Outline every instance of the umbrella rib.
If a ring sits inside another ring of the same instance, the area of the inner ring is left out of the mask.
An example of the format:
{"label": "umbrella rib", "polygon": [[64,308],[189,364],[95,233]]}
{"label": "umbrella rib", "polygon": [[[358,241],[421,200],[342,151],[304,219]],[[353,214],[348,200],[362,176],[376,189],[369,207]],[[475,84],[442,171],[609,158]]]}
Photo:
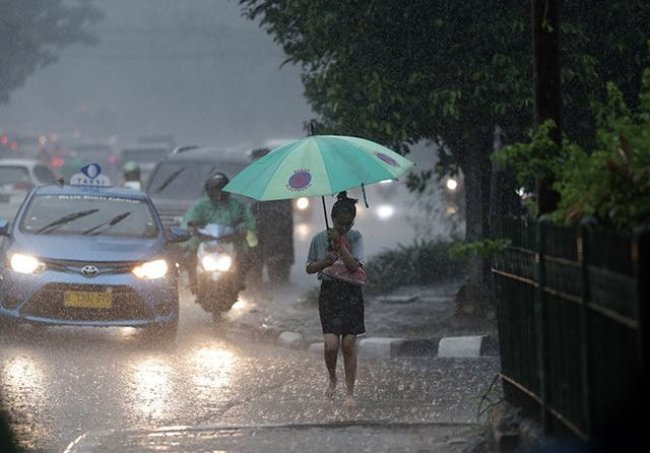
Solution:
{"label": "umbrella rib", "polygon": [[331,192],[330,195],[334,195],[335,192],[331,190],[333,190],[331,181],[331,176],[329,172],[329,169],[324,158],[323,149],[318,141],[314,140],[315,144],[319,151],[320,156],[323,161],[323,167],[325,170],[325,172],[330,189]]}

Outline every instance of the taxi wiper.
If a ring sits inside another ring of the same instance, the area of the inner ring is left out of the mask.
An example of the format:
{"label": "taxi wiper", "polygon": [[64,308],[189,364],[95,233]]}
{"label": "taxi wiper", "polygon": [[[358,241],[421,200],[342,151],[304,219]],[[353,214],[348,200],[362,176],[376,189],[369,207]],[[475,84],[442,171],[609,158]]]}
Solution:
{"label": "taxi wiper", "polygon": [[54,231],[56,229],[61,226],[77,219],[83,217],[93,214],[100,210],[97,208],[71,213],[66,215],[44,226],[35,232],[39,234],[46,232]]}
{"label": "taxi wiper", "polygon": [[185,167],[182,167],[174,172],[162,183],[158,187],[155,191],[156,193],[160,193],[161,192],[181,173],[185,170]]}
{"label": "taxi wiper", "polygon": [[[102,232],[106,231],[123,220],[131,214],[129,210],[114,217],[110,220],[106,222],[97,225],[87,230],[83,231],[83,235],[89,234],[94,232],[95,235],[101,234]],[[101,231],[95,232],[103,227],[107,227]]]}

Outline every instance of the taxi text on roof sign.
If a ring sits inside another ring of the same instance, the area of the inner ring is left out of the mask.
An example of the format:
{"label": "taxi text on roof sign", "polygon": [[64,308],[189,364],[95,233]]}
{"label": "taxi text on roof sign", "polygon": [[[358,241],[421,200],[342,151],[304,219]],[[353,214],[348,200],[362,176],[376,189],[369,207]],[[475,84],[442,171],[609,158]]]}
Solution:
{"label": "taxi text on roof sign", "polygon": [[72,175],[70,179],[70,185],[77,186],[106,187],[111,186],[110,178],[103,174],[102,174],[100,165],[96,163],[91,163],[81,168],[79,173]]}

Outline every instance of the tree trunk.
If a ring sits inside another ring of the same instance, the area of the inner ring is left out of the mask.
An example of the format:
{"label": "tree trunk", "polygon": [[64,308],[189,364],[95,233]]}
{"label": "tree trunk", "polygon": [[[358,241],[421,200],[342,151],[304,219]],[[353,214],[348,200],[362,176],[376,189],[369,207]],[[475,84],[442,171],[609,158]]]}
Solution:
{"label": "tree trunk", "polygon": [[[492,147],[492,132],[483,134],[483,142],[476,142],[466,148],[464,163],[462,170],[465,176],[466,228],[466,242],[485,240],[489,237],[489,221],[491,165],[489,157]],[[490,273],[489,260],[478,257],[468,257],[467,281],[456,297],[458,314],[473,315],[482,315],[491,310],[493,305],[491,296]]]}
{"label": "tree trunk", "polygon": [[[559,54],[559,0],[532,0],[533,47],[533,78],[535,121],[536,126],[540,126],[545,120],[550,119],[554,121],[556,126],[551,133],[551,137],[557,145],[561,147],[561,84]],[[560,195],[552,188],[554,180],[549,175],[539,175],[537,183],[538,210],[539,216],[556,210]]]}

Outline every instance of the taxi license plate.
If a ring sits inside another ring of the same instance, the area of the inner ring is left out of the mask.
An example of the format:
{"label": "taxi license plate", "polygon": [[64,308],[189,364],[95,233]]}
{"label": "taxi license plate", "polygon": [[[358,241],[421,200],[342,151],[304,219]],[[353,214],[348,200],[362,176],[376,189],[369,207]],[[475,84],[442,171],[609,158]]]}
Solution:
{"label": "taxi license plate", "polygon": [[111,293],[107,292],[70,291],[64,291],[64,306],[67,307],[90,308],[98,308],[103,309],[111,307],[112,301]]}

